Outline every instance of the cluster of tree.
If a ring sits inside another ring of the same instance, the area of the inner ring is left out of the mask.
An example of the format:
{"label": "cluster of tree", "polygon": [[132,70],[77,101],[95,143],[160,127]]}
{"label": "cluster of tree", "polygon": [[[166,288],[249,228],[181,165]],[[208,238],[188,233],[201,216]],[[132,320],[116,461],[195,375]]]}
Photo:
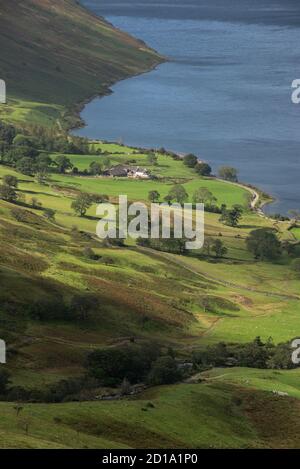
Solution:
{"label": "cluster of tree", "polygon": [[258,336],[253,342],[242,344],[228,344],[221,342],[216,345],[210,346],[204,350],[193,354],[193,362],[195,367],[203,368],[212,367],[232,367],[234,366],[266,369],[270,368],[275,369],[291,369],[296,367],[291,360],[292,354],[291,343],[283,343],[275,346],[271,338],[265,343]]}
{"label": "cluster of tree", "polygon": [[[9,125],[1,123],[0,130],[0,163],[14,167],[24,174],[31,175],[35,174],[40,176],[42,181],[50,170],[57,171],[62,173],[73,168],[69,158],[64,154],[90,154],[92,150],[87,139],[78,137],[65,135],[59,137],[51,131],[45,129],[35,128],[34,132],[31,136],[25,131],[21,131]],[[62,153],[62,155],[58,155],[54,160],[50,158],[49,153]]]}
{"label": "cluster of tree", "polygon": [[4,200],[8,202],[13,203],[17,201],[18,197],[18,195],[16,191],[18,186],[18,179],[15,177],[11,175],[5,175],[2,180],[2,184],[0,186],[0,199]]}
{"label": "cluster of tree", "polygon": [[146,382],[152,385],[170,384],[180,380],[181,375],[175,359],[172,353],[168,352],[164,354],[158,346],[153,344],[148,343],[143,345],[133,344],[120,348],[112,348],[94,351],[87,357],[87,368],[90,376],[98,381],[101,385],[108,386],[119,386],[125,378],[132,384]]}
{"label": "cluster of tree", "polygon": [[237,227],[239,222],[242,217],[243,213],[243,207],[237,204],[235,204],[232,208],[228,209],[227,209],[226,205],[222,205],[221,209],[221,213],[220,222],[232,227]]}
{"label": "cluster of tree", "polygon": [[[88,376],[65,379],[53,384],[47,386],[41,389],[33,388],[28,389],[21,386],[16,386],[12,385],[9,372],[5,370],[0,370],[0,400],[4,401],[24,403],[26,402],[43,403],[57,403],[87,399],[91,398],[91,392],[96,389],[98,383]],[[18,416],[23,410],[22,405],[16,405],[15,408]]]}
{"label": "cluster of tree", "polygon": [[137,238],[137,245],[144,247],[150,248],[155,250],[160,251],[176,254],[183,255],[186,253],[186,245],[187,239],[183,238],[173,238],[171,233],[171,239],[167,239]]}
{"label": "cluster of tree", "polygon": [[[94,396],[96,390],[101,386],[118,387],[123,395],[130,394],[131,385],[143,383],[153,386],[178,383],[183,377],[183,371],[175,358],[173,350],[164,351],[156,344],[151,343],[137,344],[132,341],[131,345],[95,350],[88,355],[85,363],[86,373],[83,377],[66,379],[42,389],[25,389],[19,386],[12,386],[9,373],[5,369],[0,369],[0,400],[6,400],[16,402],[48,402],[55,403],[78,400],[89,399]],[[244,367],[262,369],[292,369],[297,367],[291,360],[292,352],[291,343],[274,344],[271,338],[265,343],[258,337],[251,342],[243,344],[235,344],[222,342],[208,347],[200,351],[193,352],[191,359],[193,366],[192,371],[200,371],[214,367]],[[22,407],[16,407],[17,413],[22,411]]]}
{"label": "cluster of tree", "polygon": [[289,217],[281,215],[280,213],[276,213],[274,214],[270,214],[270,217],[277,221],[289,221],[290,219]]}
{"label": "cluster of tree", "polygon": [[209,257],[213,255],[218,259],[219,259],[225,256],[228,252],[228,250],[224,244],[221,239],[217,238],[216,239],[208,237],[207,236],[204,242],[203,251]]}
{"label": "cluster of tree", "polygon": [[[226,204],[219,207],[216,205],[217,199],[209,189],[205,187],[199,187],[194,193],[192,197],[192,201],[194,205],[198,204],[203,203],[205,207],[205,211],[215,213],[223,214],[226,210]],[[176,184],[171,188],[166,196],[163,201],[168,204],[175,203],[179,203],[181,206],[189,200],[189,196],[184,186],[180,184]],[[156,190],[153,190],[148,193],[148,200],[152,203],[159,203],[161,199],[160,193]],[[226,219],[230,219],[229,215]]]}
{"label": "cluster of tree", "polygon": [[78,174],[86,176],[98,176],[102,174],[103,174],[103,172],[111,167],[111,162],[108,156],[104,156],[101,160],[102,161],[94,161],[90,163],[89,168],[82,170],[84,171],[79,171],[78,167],[73,167],[72,169],[72,173],[78,175]]}
{"label": "cluster of tree", "polygon": [[183,161],[184,163],[187,167],[195,169],[195,170],[199,175],[207,177],[211,175],[212,171],[212,169],[209,164],[206,163],[199,160],[197,156],[193,154],[189,154],[184,156]]}
{"label": "cluster of tree", "polygon": [[[89,354],[86,361],[86,373],[83,377],[65,379],[41,389],[29,389],[18,386],[12,386],[9,373],[5,370],[0,370],[0,400],[19,402],[43,402],[56,403],[92,399],[100,386],[118,387],[123,395],[130,394],[132,384],[143,383],[153,386],[176,383],[181,380],[183,375],[176,361],[172,350],[162,353],[158,347],[152,344],[137,345],[133,344],[126,347],[96,350]],[[16,410],[21,413],[21,407]]]}
{"label": "cluster of tree", "polygon": [[99,204],[102,203],[108,202],[109,198],[107,195],[103,194],[99,194],[79,193],[76,198],[72,201],[71,208],[74,210],[75,214],[81,217],[85,216],[89,208],[95,203]]}
{"label": "cluster of tree", "polygon": [[32,302],[26,306],[26,313],[31,319],[42,322],[58,321],[79,322],[79,323],[88,321],[93,318],[93,313],[99,310],[99,301],[96,295],[90,294],[78,294],[73,296],[70,300],[65,300],[58,292],[56,296],[44,297],[38,300]]}
{"label": "cluster of tree", "polygon": [[35,142],[32,137],[26,137],[20,134],[19,134],[14,138],[13,143],[7,151],[1,155],[1,163],[15,168],[20,172],[26,175],[36,175],[39,183],[43,183],[47,182],[47,175],[50,171],[54,171],[64,174],[67,170],[71,170],[73,166],[69,158],[64,155],[58,155],[53,160],[49,155],[49,154],[38,149]]}
{"label": "cluster of tree", "polygon": [[274,231],[270,229],[262,228],[263,229],[258,229],[251,232],[246,241],[247,248],[254,256],[258,260],[268,260],[270,261],[278,259],[282,253],[282,245]]}
{"label": "cluster of tree", "polygon": [[221,168],[220,166],[218,173],[219,177],[225,180],[232,182],[238,182],[238,172],[235,168],[228,166],[222,166]]}
{"label": "cluster of tree", "polygon": [[[0,199],[12,203],[16,203],[22,206],[29,206],[35,209],[42,209],[45,218],[50,221],[55,221],[55,210],[48,208],[43,209],[40,201],[36,197],[32,197],[27,203],[25,196],[23,192],[17,191],[18,187],[18,180],[16,176],[10,175],[5,175],[2,180],[2,184],[0,186]],[[30,222],[29,212],[25,210],[15,207],[11,211],[12,216],[19,222]]]}

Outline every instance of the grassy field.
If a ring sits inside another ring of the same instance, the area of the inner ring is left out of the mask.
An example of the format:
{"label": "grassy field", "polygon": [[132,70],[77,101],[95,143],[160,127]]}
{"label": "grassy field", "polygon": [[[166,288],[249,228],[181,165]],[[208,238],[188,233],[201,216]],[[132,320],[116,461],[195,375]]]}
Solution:
{"label": "grassy field", "polygon": [[[289,257],[284,256],[276,263],[255,261],[246,248],[245,239],[254,228],[270,227],[276,230],[280,239],[294,241],[295,233],[289,230],[289,222],[276,222],[249,210],[248,189],[214,179],[201,178],[181,162],[159,153],[158,166],[150,166],[144,154],[118,144],[98,144],[113,164],[131,159],[155,172],[158,180],[146,181],[52,174],[47,184],[40,184],[32,177],[23,175],[6,166],[0,166],[0,178],[7,174],[16,175],[19,181],[18,190],[25,197],[27,220],[19,223],[13,216],[14,205],[0,200],[0,283],[0,335],[10,346],[8,366],[13,386],[42,390],[63,380],[84,375],[87,354],[96,349],[128,344],[133,336],[138,344],[149,340],[160,345],[173,347],[180,357],[189,357],[191,352],[219,342],[246,343],[259,336],[266,342],[271,336],[275,343],[292,340],[300,329],[299,277],[291,270]],[[136,399],[107,402],[87,402],[58,404],[26,404],[18,417],[13,403],[0,403],[1,412],[0,433],[3,437],[0,446],[7,448],[85,448],[172,447],[176,448],[213,447],[237,448],[274,447],[299,447],[299,419],[300,413],[299,372],[233,368],[212,370],[201,375],[202,384],[181,384],[148,390]],[[130,200],[147,200],[149,189],[159,190],[162,198],[178,181],[185,186],[191,199],[195,188],[207,186],[217,198],[219,203],[233,204],[238,202],[245,207],[239,227],[233,228],[220,223],[218,214],[205,213],[205,231],[207,237],[220,238],[228,249],[226,256],[219,260],[196,253],[180,256],[139,247],[129,240],[123,248],[108,247],[95,237],[96,220],[95,204],[84,217],[77,217],[70,205],[79,191],[98,194],[105,193],[114,201],[120,193],[127,194]],[[46,299],[60,298],[67,303],[74,295],[95,294],[99,303],[85,321],[58,319],[39,320],[25,313],[27,306]],[[79,156],[71,155],[72,162],[83,171],[93,161],[104,157],[97,155]],[[55,222],[48,222],[43,215],[44,208],[51,208],[56,211]],[[88,259],[84,253],[86,248],[92,248],[99,260]],[[30,206],[33,196],[42,204],[42,209],[35,209]],[[8,304],[14,304],[14,315],[4,308]],[[208,299],[214,307],[208,310],[203,306]],[[272,391],[288,393],[288,397],[279,397]]]}
{"label": "grassy field", "polygon": [[[299,420],[300,410],[299,391],[299,377],[293,372],[270,373],[257,370],[226,370],[215,370],[202,376],[206,381],[202,384],[185,384],[161,387],[145,392],[136,399],[123,401],[70,403],[55,405],[25,405],[18,417],[13,404],[0,403],[1,416],[0,429],[2,448],[146,448],[254,448],[258,447],[277,448],[299,448]],[[270,393],[274,389],[287,389],[292,397],[279,398]]]}
{"label": "grassy field", "polygon": [[300,370],[298,369],[286,371],[287,370],[261,370],[245,368],[233,368],[231,369],[215,369],[211,371],[202,373],[200,377],[208,383],[218,383],[223,382],[233,384],[238,387],[242,386],[247,388],[274,393],[282,392],[300,400]]}
{"label": "grassy field", "polygon": [[[289,260],[284,258],[279,263],[256,262],[246,249],[245,240],[251,230],[264,226],[274,227],[272,220],[260,217],[246,208],[239,228],[232,228],[219,223],[219,215],[206,213],[205,234],[214,238],[222,235],[222,240],[228,249],[227,257],[221,261],[190,256],[183,257],[136,247],[131,241],[123,248],[107,248],[94,238],[97,221],[94,205],[84,218],[76,216],[70,206],[78,190],[96,193],[106,193],[113,199],[124,192],[133,200],[145,200],[151,187],[165,194],[175,181],[173,171],[189,173],[189,181],[185,182],[186,188],[207,187],[223,202],[246,201],[247,190],[218,180],[200,178],[180,162],[160,154],[159,161],[165,172],[164,179],[156,181],[132,181],[124,179],[96,178],[54,174],[48,184],[40,185],[31,177],[21,175],[10,169],[0,165],[0,175],[13,174],[19,178],[19,191],[23,193],[29,206],[32,196],[42,203],[42,207],[56,210],[56,223],[49,223],[44,219],[42,210],[29,208],[35,217],[31,223],[19,224],[12,216],[10,203],[0,202],[1,219],[0,223],[3,252],[0,258],[1,264],[16,271],[12,281],[10,269],[2,272],[2,281],[8,285],[3,300],[11,295],[18,285],[19,301],[26,302],[26,282],[32,283],[30,296],[39,298],[52,282],[67,298],[74,291],[91,291],[100,296],[103,307],[88,326],[84,336],[79,325],[61,324],[57,333],[57,324],[38,324],[26,320],[26,336],[37,339],[25,346],[27,357],[38,355],[39,359],[32,361],[28,371],[39,370],[41,381],[71,373],[75,370],[69,354],[76,356],[75,363],[81,363],[88,349],[109,343],[112,339],[121,342],[124,337],[133,335],[167,341],[183,350],[187,347],[196,347],[221,341],[246,342],[260,335],[266,341],[271,335],[276,343],[292,339],[300,328],[299,311],[299,280],[289,267]],[[103,145],[102,150],[111,151],[109,158],[113,161],[121,161],[134,150],[115,145]],[[23,379],[22,362],[17,356],[13,364],[16,383]],[[202,301],[206,296],[221,304],[210,312],[203,310]],[[54,359],[47,364],[48,358],[59,345],[63,359],[58,370]],[[89,166],[93,156],[71,157],[83,170]],[[285,222],[277,228],[281,239],[294,239]],[[83,251],[86,246],[92,247],[100,260],[94,261],[84,258]],[[73,227],[91,234],[92,238],[85,239],[69,229]],[[227,310],[222,307],[222,298],[233,305]],[[44,338],[48,344],[45,350],[42,346]]]}
{"label": "grassy field", "polygon": [[300,240],[300,228],[293,228],[291,231],[291,232],[295,237],[298,240]]}

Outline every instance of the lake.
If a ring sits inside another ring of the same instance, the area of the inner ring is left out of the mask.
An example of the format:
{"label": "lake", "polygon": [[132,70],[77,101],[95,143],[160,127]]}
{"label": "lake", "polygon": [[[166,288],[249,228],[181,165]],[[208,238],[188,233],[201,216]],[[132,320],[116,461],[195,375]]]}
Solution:
{"label": "lake", "polygon": [[118,27],[144,40],[151,46],[168,57],[169,61],[151,72],[119,83],[112,87],[114,93],[101,99],[96,99],[86,106],[81,115],[87,126],[77,131],[79,135],[114,141],[122,139],[123,143],[145,147],[163,147],[180,152],[192,152],[210,163],[216,173],[219,166],[226,164],[238,168],[240,180],[254,184],[276,197],[276,202],[266,208],[267,212],[287,213],[289,209],[300,209],[299,175],[300,171],[300,106],[291,102],[291,82],[300,76],[299,44],[300,38],[300,2],[293,0],[189,0],[185,3],[178,0],[133,0],[129,1],[113,0],[82,0],[85,5]]}

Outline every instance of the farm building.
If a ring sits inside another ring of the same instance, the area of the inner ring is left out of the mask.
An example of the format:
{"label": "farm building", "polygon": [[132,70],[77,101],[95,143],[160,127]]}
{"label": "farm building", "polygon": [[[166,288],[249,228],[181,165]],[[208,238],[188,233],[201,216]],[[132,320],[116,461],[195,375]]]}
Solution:
{"label": "farm building", "polygon": [[147,169],[143,168],[130,166],[122,165],[117,165],[107,170],[103,173],[105,176],[116,177],[140,178],[141,179],[149,179],[151,176],[150,172]]}

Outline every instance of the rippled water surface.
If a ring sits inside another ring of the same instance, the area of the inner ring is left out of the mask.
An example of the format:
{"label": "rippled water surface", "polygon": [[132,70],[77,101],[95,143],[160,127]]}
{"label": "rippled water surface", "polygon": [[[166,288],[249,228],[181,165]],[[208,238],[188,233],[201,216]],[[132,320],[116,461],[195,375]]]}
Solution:
{"label": "rippled water surface", "polygon": [[293,0],[191,0],[185,2],[174,0],[151,1],[143,0],[121,1],[83,0],[84,4],[119,27],[143,39],[150,45],[169,57],[170,62],[163,64],[155,71],[116,84],[113,88],[114,94],[101,99],[97,99],[87,105],[82,115],[87,125],[77,133],[82,135],[110,140],[122,139],[126,143],[140,146],[163,147],[182,152],[194,152],[211,163],[215,171],[220,165],[229,164],[238,168],[240,172],[240,179],[257,185],[274,195],[279,200],[267,210],[285,213],[290,209],[300,208],[299,176],[300,172],[300,107],[291,103],[291,82],[300,76],[299,44],[300,40],[300,2]]}

